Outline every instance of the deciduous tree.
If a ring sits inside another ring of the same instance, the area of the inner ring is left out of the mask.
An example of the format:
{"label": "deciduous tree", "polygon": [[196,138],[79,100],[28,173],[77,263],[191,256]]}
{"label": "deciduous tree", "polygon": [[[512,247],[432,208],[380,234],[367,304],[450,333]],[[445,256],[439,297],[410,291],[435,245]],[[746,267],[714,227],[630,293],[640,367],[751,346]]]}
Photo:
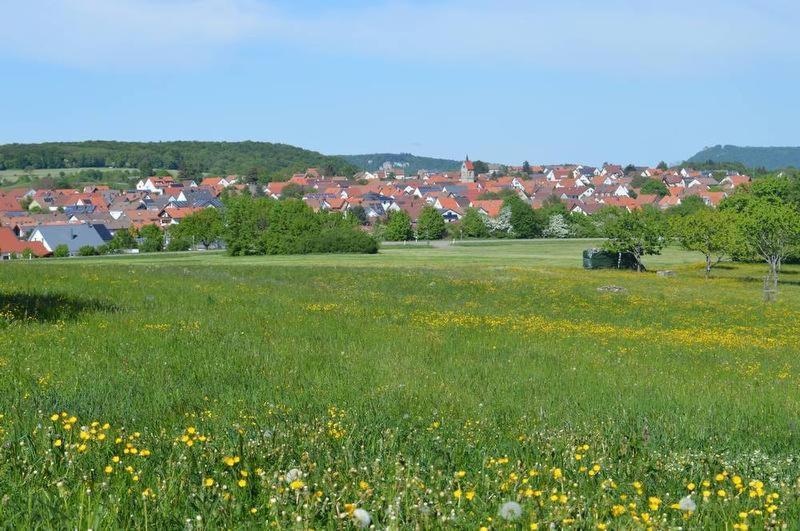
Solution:
{"label": "deciduous tree", "polygon": [[202,244],[206,250],[212,244],[221,238],[223,229],[222,217],[219,211],[214,208],[206,208],[183,218],[179,224],[171,229],[171,236],[180,239]]}
{"label": "deciduous tree", "polygon": [[712,268],[727,256],[736,255],[743,242],[739,228],[738,216],[733,212],[723,212],[712,209],[704,209],[687,216],[672,218],[671,228],[673,234],[677,240],[685,249],[701,253],[705,259],[705,273],[706,279],[710,275]]}
{"label": "deciduous tree", "polygon": [[606,250],[616,253],[631,253],[637,261],[637,271],[641,271],[641,258],[647,255],[660,254],[666,242],[666,235],[665,226],[658,213],[650,208],[632,211],[621,210],[605,224],[605,234],[608,239],[603,246]]}
{"label": "deciduous tree", "polygon": [[421,212],[417,224],[417,234],[419,239],[428,240],[438,240],[444,237],[447,232],[446,224],[440,212],[431,206],[424,206]]}
{"label": "deciduous tree", "polygon": [[517,196],[513,196],[505,200],[504,206],[510,207],[510,221],[515,237],[527,239],[541,237],[544,226],[544,220],[532,209],[530,205]]}
{"label": "deciduous tree", "polygon": [[408,241],[414,239],[414,234],[410,217],[408,213],[402,210],[390,212],[386,226],[383,235],[387,241]]}
{"label": "deciduous tree", "polygon": [[473,208],[468,208],[460,222],[463,236],[470,238],[484,238],[489,235],[489,231],[484,221],[483,217],[477,209]]}
{"label": "deciduous tree", "polygon": [[800,243],[800,213],[790,205],[775,202],[763,197],[751,200],[740,218],[740,229],[750,250],[767,262],[769,269],[765,282],[765,296],[766,300],[772,300],[777,292],[780,269],[783,261]]}

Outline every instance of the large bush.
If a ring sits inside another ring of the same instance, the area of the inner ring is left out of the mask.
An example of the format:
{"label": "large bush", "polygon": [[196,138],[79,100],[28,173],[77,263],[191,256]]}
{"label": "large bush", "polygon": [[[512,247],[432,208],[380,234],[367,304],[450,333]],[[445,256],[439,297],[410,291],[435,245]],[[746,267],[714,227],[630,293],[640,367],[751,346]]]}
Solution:
{"label": "large bush", "polygon": [[228,199],[225,214],[223,237],[230,255],[334,253],[376,253],[378,245],[375,239],[358,228],[354,216],[346,217],[337,213],[320,212],[316,213],[301,200],[276,201],[271,199],[242,196]]}

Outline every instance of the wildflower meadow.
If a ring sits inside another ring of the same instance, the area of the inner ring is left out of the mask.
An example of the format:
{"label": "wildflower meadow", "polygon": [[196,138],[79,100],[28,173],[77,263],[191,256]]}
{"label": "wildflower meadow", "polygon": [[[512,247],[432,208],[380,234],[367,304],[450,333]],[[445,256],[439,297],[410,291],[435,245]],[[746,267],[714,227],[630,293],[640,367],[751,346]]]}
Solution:
{"label": "wildflower meadow", "polygon": [[0,263],[0,520],[4,527],[93,529],[204,528],[723,529],[798,529],[800,520],[800,268],[785,265],[778,303],[761,302],[762,265],[721,264],[707,281],[699,257],[671,249],[647,266],[675,269],[677,276],[580,269],[581,242],[516,243],[445,248],[390,248],[372,256],[230,257],[215,253]]}

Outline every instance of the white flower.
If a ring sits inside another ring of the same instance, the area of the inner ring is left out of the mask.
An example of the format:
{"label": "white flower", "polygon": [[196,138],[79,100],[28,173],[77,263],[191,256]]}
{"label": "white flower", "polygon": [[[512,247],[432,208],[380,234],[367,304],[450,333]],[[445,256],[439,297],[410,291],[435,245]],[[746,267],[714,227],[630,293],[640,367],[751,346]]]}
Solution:
{"label": "white flower", "polygon": [[369,513],[364,509],[358,508],[353,511],[352,517],[356,525],[361,528],[368,528],[371,522],[371,517]]}
{"label": "white flower", "polygon": [[503,519],[510,521],[518,519],[522,514],[522,510],[521,506],[517,502],[510,501],[503,504],[500,508],[498,514]]}
{"label": "white flower", "polygon": [[289,483],[299,480],[303,477],[302,471],[296,468],[293,468],[286,473],[285,478],[286,482]]}
{"label": "white flower", "polygon": [[680,510],[690,512],[694,512],[697,508],[696,503],[692,499],[690,495],[685,496],[687,497],[682,498],[679,502],[679,506]]}

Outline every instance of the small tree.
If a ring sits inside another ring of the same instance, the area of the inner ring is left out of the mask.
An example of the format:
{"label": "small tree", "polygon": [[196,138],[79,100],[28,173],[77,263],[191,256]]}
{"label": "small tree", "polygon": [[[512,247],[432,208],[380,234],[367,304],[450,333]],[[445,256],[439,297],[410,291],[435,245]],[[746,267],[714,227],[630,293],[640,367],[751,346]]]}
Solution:
{"label": "small tree", "polygon": [[668,170],[668,166],[666,162],[665,161],[661,161],[657,166],[657,169],[664,171]]}
{"label": "small tree", "polygon": [[222,217],[219,211],[215,208],[205,208],[190,215],[183,218],[179,224],[171,229],[171,236],[176,238],[199,243],[206,249],[222,237],[223,227]]}
{"label": "small tree", "polygon": [[489,232],[483,218],[478,210],[474,208],[468,208],[460,222],[462,234],[469,238],[484,238],[488,236]]}
{"label": "small tree", "polygon": [[61,258],[70,256],[70,250],[66,244],[59,244],[53,251],[53,256],[56,257]]}
{"label": "small tree", "polygon": [[474,170],[476,174],[484,174],[489,173],[490,169],[488,164],[485,162],[480,160],[476,160],[473,164]]}
{"label": "small tree", "polygon": [[296,199],[301,200],[309,191],[303,185],[297,184],[292,182],[286,185],[281,192],[281,199]]}
{"label": "small tree", "polygon": [[141,244],[139,246],[140,251],[146,253],[159,252],[163,250],[164,242],[164,234],[156,225],[146,225],[139,230],[139,235],[142,240]]}
{"label": "small tree", "polygon": [[408,241],[414,239],[414,234],[410,217],[408,213],[403,210],[390,212],[383,234],[385,240],[390,241]]}
{"label": "small tree", "polygon": [[98,254],[98,252],[96,248],[90,245],[86,245],[79,248],[78,253],[79,256],[94,256]]}
{"label": "small tree", "polygon": [[484,222],[491,235],[503,238],[508,238],[513,237],[513,228],[511,222],[511,208],[508,206],[504,206],[501,210],[498,216],[495,219],[484,215]]}
{"label": "small tree", "polygon": [[659,254],[665,245],[665,227],[659,215],[655,210],[650,208],[632,211],[622,210],[607,222],[605,229],[607,240],[603,247],[610,252],[619,253],[629,253],[633,255],[637,263],[637,271],[641,272],[641,260],[643,256]]}
{"label": "small tree", "polygon": [[782,262],[800,243],[800,214],[794,207],[781,203],[776,203],[765,198],[754,198],[748,205],[740,219],[740,230],[749,249],[767,262],[769,270],[764,287],[766,300],[772,300],[777,292],[779,274]]}
{"label": "small tree", "polygon": [[152,165],[149,160],[142,160],[139,164],[137,168],[139,173],[139,178],[145,179],[149,177],[154,175],[154,171]]}
{"label": "small tree", "polygon": [[522,168],[522,172],[526,174],[530,174],[531,172],[531,168],[530,164],[527,160],[523,162]]}
{"label": "small tree", "polygon": [[562,239],[570,237],[572,232],[570,225],[563,214],[557,213],[550,216],[548,223],[543,232],[543,236],[546,238],[553,238]]}
{"label": "small tree", "polygon": [[175,237],[171,232],[170,235],[169,242],[166,247],[166,250],[170,252],[175,252],[186,251],[190,250],[192,244],[191,241],[179,237]]}
{"label": "small tree", "polygon": [[721,261],[724,257],[738,254],[736,249],[742,245],[742,239],[739,231],[737,215],[732,212],[723,212],[711,209],[704,209],[683,217],[672,217],[671,229],[677,240],[685,249],[701,253],[705,258],[705,277],[708,278],[713,267]]}
{"label": "small tree", "polygon": [[368,217],[366,211],[362,205],[355,205],[348,210],[348,214],[352,216],[357,220],[358,224],[364,226],[368,224]]}
{"label": "small tree", "polygon": [[531,206],[516,195],[505,200],[504,206],[509,206],[511,213],[510,221],[515,237],[528,239],[541,236],[544,223],[538,214],[533,210]]}
{"label": "small tree", "polygon": [[669,194],[669,191],[667,187],[664,182],[659,179],[647,179],[641,187],[641,194],[652,194],[660,196],[658,197],[663,197]]}
{"label": "small tree", "polygon": [[111,252],[116,252],[128,249],[134,249],[136,246],[136,242],[130,231],[126,228],[123,228],[116,231],[111,241],[107,245],[108,250]]}
{"label": "small tree", "polygon": [[428,240],[438,240],[444,237],[447,232],[446,224],[440,212],[431,206],[424,206],[421,212],[417,224],[417,234],[419,239]]}

